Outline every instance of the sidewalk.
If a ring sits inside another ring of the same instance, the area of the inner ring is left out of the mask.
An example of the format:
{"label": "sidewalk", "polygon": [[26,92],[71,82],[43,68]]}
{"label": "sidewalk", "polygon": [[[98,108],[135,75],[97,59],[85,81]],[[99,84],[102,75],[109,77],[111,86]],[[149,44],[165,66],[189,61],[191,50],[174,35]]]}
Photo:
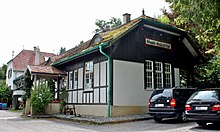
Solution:
{"label": "sidewalk", "polygon": [[56,115],[52,115],[52,117],[59,119],[65,120],[78,122],[83,123],[94,124],[98,125],[107,124],[122,123],[135,121],[148,120],[153,118],[148,114],[138,114],[125,116],[113,117],[108,118],[108,117],[97,116],[93,116],[83,115],[76,117],[78,116],[70,115],[58,114]]}

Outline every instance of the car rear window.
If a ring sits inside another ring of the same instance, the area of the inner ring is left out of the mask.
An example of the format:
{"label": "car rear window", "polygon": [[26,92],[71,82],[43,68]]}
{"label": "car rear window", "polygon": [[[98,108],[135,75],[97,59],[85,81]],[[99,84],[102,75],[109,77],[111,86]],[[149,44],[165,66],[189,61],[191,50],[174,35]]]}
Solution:
{"label": "car rear window", "polygon": [[174,98],[179,98],[180,100],[187,101],[192,94],[197,90],[195,89],[174,89]]}
{"label": "car rear window", "polygon": [[198,91],[193,94],[189,99],[189,101],[194,100],[209,100],[218,101],[219,99],[219,94],[220,92],[215,90],[210,90],[212,91]]}
{"label": "car rear window", "polygon": [[162,90],[158,90],[154,91],[153,95],[152,93],[151,101],[157,100],[159,98],[163,98],[161,97],[168,98],[172,97],[172,89],[164,89]]}

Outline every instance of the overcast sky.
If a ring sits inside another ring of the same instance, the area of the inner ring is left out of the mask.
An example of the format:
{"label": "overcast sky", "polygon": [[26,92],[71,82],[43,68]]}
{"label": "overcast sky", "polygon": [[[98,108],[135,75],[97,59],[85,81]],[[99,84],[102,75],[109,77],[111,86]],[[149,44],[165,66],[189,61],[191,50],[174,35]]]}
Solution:
{"label": "overcast sky", "polygon": [[146,15],[153,17],[162,13],[160,9],[164,7],[168,8],[168,4],[165,3],[164,0],[96,0],[0,0],[0,68],[4,62],[5,64],[12,59],[12,51],[14,51],[14,57],[23,49],[32,50],[34,46],[38,46],[42,52],[49,52],[57,54],[60,48],[64,47],[68,50],[78,44],[83,40],[84,41],[91,39],[94,35],[93,31],[96,29],[95,22],[96,19],[108,20],[112,17],[120,18],[122,21],[122,15],[125,13],[131,13],[131,19],[139,17],[142,13],[143,7]]}

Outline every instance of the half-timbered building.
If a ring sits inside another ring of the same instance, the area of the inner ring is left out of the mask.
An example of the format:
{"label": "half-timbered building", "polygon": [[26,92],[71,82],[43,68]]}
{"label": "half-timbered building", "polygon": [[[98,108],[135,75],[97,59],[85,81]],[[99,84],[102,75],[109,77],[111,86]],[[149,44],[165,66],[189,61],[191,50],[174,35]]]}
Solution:
{"label": "half-timbered building", "polygon": [[142,113],[147,113],[147,101],[154,88],[171,87],[180,86],[180,71],[183,70],[187,72],[187,85],[191,85],[193,82],[193,69],[195,65],[204,61],[203,57],[185,31],[169,25],[161,23],[154,19],[147,16],[143,15],[133,20],[130,20],[130,14],[124,14],[124,24],[114,29],[94,35],[92,39],[71,49],[59,57],[51,66],[67,71],[67,88],[68,92],[67,105],[74,105],[78,114],[82,114],[104,116],[115,116]]}

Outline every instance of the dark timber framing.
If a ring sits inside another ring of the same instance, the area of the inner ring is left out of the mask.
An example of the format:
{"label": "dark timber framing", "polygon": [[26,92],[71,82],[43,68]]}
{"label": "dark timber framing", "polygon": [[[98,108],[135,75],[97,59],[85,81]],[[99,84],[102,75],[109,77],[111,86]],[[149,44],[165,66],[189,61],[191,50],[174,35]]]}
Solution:
{"label": "dark timber framing", "polygon": [[[68,82],[69,80],[69,72],[73,72],[72,90],[68,89],[72,96],[72,100],[75,100],[76,102],[66,104],[89,105],[107,105],[107,90],[108,84],[108,78],[110,82],[110,105],[113,105],[114,98],[113,92],[114,76],[113,68],[114,70],[114,60],[133,62],[144,64],[144,90],[146,87],[146,68],[145,61],[148,60],[153,62],[153,78],[154,76],[153,89],[154,89],[156,85],[155,72],[155,62],[159,62],[162,64],[163,84],[165,86],[165,63],[170,64],[171,76],[171,85],[175,87],[175,75],[174,70],[175,68],[182,69],[188,71],[188,73],[192,72],[193,66],[199,63],[204,62],[204,59],[199,51],[192,45],[193,43],[184,31],[178,29],[152,20],[141,18],[137,24],[132,26],[117,37],[112,39],[114,40],[105,41],[101,44],[99,44],[103,46],[103,51],[109,55],[111,64],[110,67],[110,78],[108,77],[108,73],[107,71],[108,67],[106,63],[101,63],[107,61],[107,58],[100,53],[98,49],[98,45],[93,46],[88,45],[87,49],[74,55],[68,57],[55,63],[54,66],[65,70],[68,74]],[[93,77],[92,90],[88,91],[85,90],[85,63],[93,60]],[[78,74],[77,83],[77,87],[76,90],[74,86],[75,80],[75,71],[76,69]],[[192,74],[188,75],[188,85],[191,85],[190,78],[193,76],[193,72]],[[146,38],[152,40],[152,44],[148,44],[146,44]],[[185,38],[193,50],[190,50],[186,43],[184,43]],[[105,75],[105,84],[106,85],[102,86],[103,75]],[[167,43],[171,45],[169,48],[165,48]],[[153,44],[155,42],[161,43],[157,45]],[[104,92],[105,94],[105,99],[102,99]],[[104,66],[105,73],[102,72]],[[95,85],[95,80],[99,82]],[[81,85],[82,82],[82,87],[78,87]],[[93,42],[94,40],[90,40]]]}
{"label": "dark timber framing", "polygon": [[[67,105],[72,105],[70,104],[79,105],[106,105],[107,103],[107,87],[108,87],[107,83],[108,79],[107,74],[108,76],[107,69],[107,63],[106,59],[97,59],[101,57],[98,57],[98,58],[87,60],[86,59],[83,63],[83,66],[76,68],[74,68],[69,71],[68,72],[68,94],[72,96],[72,98],[68,98]],[[92,90],[86,91],[85,90],[85,63],[91,61],[93,62],[93,77]],[[101,82],[101,76],[102,70],[105,70],[105,82]],[[72,72],[72,89],[69,89],[70,77],[70,72]],[[103,91],[104,88],[105,94],[105,102],[102,102],[101,98],[102,98],[103,94],[102,96],[101,91]],[[78,74],[77,77],[77,88],[73,87],[75,86],[75,72],[76,70]],[[98,89],[98,92],[96,93],[99,98],[98,99],[98,104],[96,100],[96,104],[95,102],[95,90]],[[82,88],[79,88],[79,77],[82,77]],[[100,86],[95,86],[95,78],[97,78],[98,78],[98,85]],[[95,70],[99,70],[98,71],[98,77],[97,76],[95,77]],[[81,94],[81,98],[82,102],[79,102],[79,94]],[[79,69],[80,69],[84,72],[83,73],[79,73]],[[98,65],[98,67],[99,68],[95,69],[95,65]],[[105,69],[100,69],[103,67],[105,67]],[[106,85],[101,85],[103,83]],[[72,102],[75,100],[77,102]],[[72,99],[72,101],[68,100],[71,99]],[[83,70],[81,69],[82,67],[83,69]],[[76,94],[73,93],[76,92]],[[76,96],[76,97],[73,96],[77,95]],[[103,58],[102,56],[101,58]]]}

